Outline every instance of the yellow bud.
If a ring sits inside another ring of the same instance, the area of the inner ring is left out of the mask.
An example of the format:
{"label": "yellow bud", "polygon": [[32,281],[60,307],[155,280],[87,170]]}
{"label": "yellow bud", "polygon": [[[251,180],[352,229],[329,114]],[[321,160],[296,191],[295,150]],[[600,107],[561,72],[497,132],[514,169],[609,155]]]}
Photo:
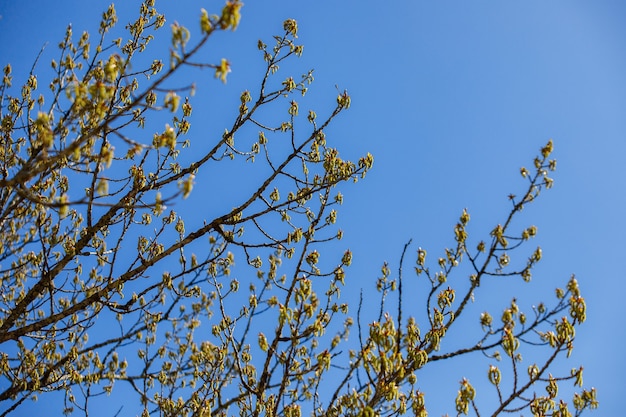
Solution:
{"label": "yellow bud", "polygon": [[338,106],[343,109],[347,109],[349,108],[351,103],[351,99],[346,90],[345,89],[343,93],[338,95],[337,100]]}
{"label": "yellow bud", "polygon": [[553,142],[551,138],[546,145],[546,146],[541,149],[542,156],[545,158],[546,158],[550,155],[553,150]]}
{"label": "yellow bud", "polygon": [[465,225],[469,222],[470,218],[470,216],[466,209],[464,209],[462,214],[460,218],[460,220],[463,225]]}
{"label": "yellow bud", "polygon": [[220,21],[220,26],[223,30],[229,28],[234,31],[237,27],[240,21],[241,17],[240,10],[243,5],[244,4],[237,0],[229,0],[226,4],[222,11],[222,15]]}
{"label": "yellow bud", "polygon": [[169,92],[168,92],[164,100],[164,105],[172,112],[176,112],[179,106],[180,100],[180,96],[179,96],[175,93],[171,91]]}
{"label": "yellow bud", "polygon": [[489,368],[488,375],[489,379],[492,384],[496,386],[500,384],[501,376],[500,370],[495,366],[491,365]]}
{"label": "yellow bud", "polygon": [[191,192],[193,188],[195,176],[194,174],[190,174],[182,183],[183,198],[187,198]]}
{"label": "yellow bud", "polygon": [[342,258],[342,263],[347,266],[350,266],[352,261],[352,254],[350,250],[346,250]]}
{"label": "yellow bud", "polygon": [[292,19],[288,19],[283,22],[283,27],[286,32],[290,34],[295,38],[297,38],[297,34],[298,28],[296,20]]}
{"label": "yellow bud", "polygon": [[297,116],[298,114],[298,106],[297,102],[293,101],[291,101],[291,104],[288,113],[293,116]]}
{"label": "yellow bud", "polygon": [[216,66],[215,71],[215,78],[220,78],[220,80],[224,83],[226,83],[226,80],[227,74],[231,72],[230,64],[229,64],[228,60],[222,58],[219,66]]}
{"label": "yellow bud", "polygon": [[201,30],[203,34],[208,34],[212,32],[213,28],[213,27],[209,18],[208,12],[203,8],[201,10],[201,18],[200,22]]}
{"label": "yellow bud", "polygon": [[279,191],[277,188],[274,188],[274,189],[270,195],[270,199],[275,202],[279,201],[280,198]]}

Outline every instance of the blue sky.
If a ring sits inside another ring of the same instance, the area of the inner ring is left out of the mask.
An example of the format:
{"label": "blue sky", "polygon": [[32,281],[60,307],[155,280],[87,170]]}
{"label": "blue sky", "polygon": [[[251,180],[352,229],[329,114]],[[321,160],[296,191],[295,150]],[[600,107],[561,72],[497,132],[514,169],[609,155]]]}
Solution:
{"label": "blue sky", "polygon": [[[315,67],[315,80],[308,103],[320,113],[333,107],[337,86],[350,92],[353,106],[326,132],[344,154],[356,157],[369,151],[375,156],[375,166],[363,183],[342,188],[347,199],[338,216],[345,233],[344,245],[352,249],[356,258],[348,278],[374,282],[382,262],[388,260],[395,270],[403,244],[413,237],[413,249],[421,246],[437,254],[453,241],[452,227],[465,206],[472,215],[470,234],[483,239],[491,228],[503,219],[509,206],[506,195],[520,191],[524,184],[517,173],[520,166],[529,165],[540,147],[552,137],[558,162],[554,188],[524,212],[524,221],[540,229],[535,241],[545,253],[531,284],[521,287],[520,300],[533,304],[542,290],[550,300],[552,288],[563,285],[573,272],[578,278],[589,309],[588,321],[579,331],[573,358],[563,369],[584,363],[586,383],[597,387],[601,408],[596,414],[619,415],[626,362],[620,345],[624,340],[624,327],[618,320],[626,286],[624,273],[620,267],[626,253],[624,211],[626,174],[622,162],[626,152],[626,3],[615,0],[568,0],[511,2],[495,1],[409,1],[383,2],[347,0],[343,2],[249,1],[244,5],[241,26],[235,33],[223,34],[208,52],[214,58],[229,57],[233,69],[226,87],[213,80],[211,73],[203,72],[195,107],[201,109],[202,95],[224,97],[236,107],[239,91],[249,87],[260,62],[255,40],[280,32],[283,19],[292,17],[299,21],[299,40],[305,45],[304,56],[292,66],[297,75]],[[75,33],[92,28],[109,2],[71,0],[14,2],[0,1],[0,63],[12,62],[16,74],[29,69],[42,44],[50,41],[45,67],[68,22],[74,25]],[[217,8],[222,3],[186,1],[156,3],[170,21],[195,26],[199,8]],[[487,297],[505,306],[515,294],[500,282]],[[133,17],[136,1],[117,5],[122,24]],[[206,116],[211,128],[222,132],[221,112],[211,110]],[[433,411],[432,416],[454,408],[455,384],[445,409]],[[460,364],[454,383],[464,375]]]}

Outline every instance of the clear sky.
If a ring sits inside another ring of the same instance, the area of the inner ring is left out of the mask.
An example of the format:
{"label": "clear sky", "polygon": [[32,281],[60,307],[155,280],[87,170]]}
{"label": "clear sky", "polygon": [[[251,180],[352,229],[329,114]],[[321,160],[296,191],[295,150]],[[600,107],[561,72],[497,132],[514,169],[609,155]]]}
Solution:
{"label": "clear sky", "polygon": [[[347,278],[374,282],[383,261],[388,260],[395,269],[404,243],[413,237],[413,250],[420,246],[438,254],[453,241],[452,227],[464,207],[472,214],[470,237],[485,238],[492,226],[502,221],[510,204],[505,197],[524,187],[517,170],[523,165],[530,165],[539,148],[552,137],[558,162],[554,188],[524,213],[524,222],[538,226],[539,235],[534,242],[543,248],[544,258],[519,301],[531,305],[544,290],[549,301],[554,287],[563,285],[573,272],[578,278],[589,309],[587,323],[578,331],[574,355],[564,369],[584,363],[586,385],[595,385],[601,405],[595,415],[621,416],[625,371],[623,310],[626,278],[622,266],[626,256],[624,211],[626,175],[623,161],[626,149],[626,3],[620,0],[434,1],[261,1],[247,0],[240,28],[234,34],[220,34],[220,43],[206,53],[230,58],[233,70],[225,87],[206,73],[195,102],[195,109],[202,109],[202,93],[224,97],[235,106],[239,95],[258,75],[256,40],[281,32],[283,19],[290,17],[299,21],[299,40],[305,45],[304,56],[298,61],[296,75],[315,67],[310,105],[320,114],[332,108],[338,88],[350,91],[353,106],[326,133],[345,154],[355,157],[371,151],[376,163],[366,180],[343,190],[347,199],[338,216],[345,235],[343,243],[354,251],[355,260]],[[66,24],[72,22],[76,34],[94,27],[109,1],[45,0],[14,1],[0,0],[0,65],[11,62],[16,74],[28,70],[43,43],[50,42],[43,65],[47,66],[55,44],[62,38]],[[169,21],[196,26],[199,7],[218,8],[221,2],[157,1]],[[454,394],[466,364],[457,369],[445,408],[433,408],[432,416],[454,410]],[[117,3],[122,24],[133,18],[137,0]],[[219,110],[205,110],[212,129],[223,132]],[[483,295],[507,304],[515,293],[504,293],[501,285],[496,292]]]}

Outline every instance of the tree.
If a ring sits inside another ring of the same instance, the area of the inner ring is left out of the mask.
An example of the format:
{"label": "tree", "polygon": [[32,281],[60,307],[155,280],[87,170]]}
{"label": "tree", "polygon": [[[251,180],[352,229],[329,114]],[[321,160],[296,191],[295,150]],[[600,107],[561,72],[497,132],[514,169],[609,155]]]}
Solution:
{"label": "tree", "polygon": [[[181,88],[175,76],[192,68],[207,68],[224,83],[231,68],[227,59],[209,63],[196,61],[217,32],[237,29],[242,3],[228,0],[218,16],[201,10],[196,44],[190,42],[190,29],[172,23],[169,63],[144,57],[154,36],[159,36],[166,19],[154,9],[154,0],[145,0],[123,39],[107,41],[118,19],[113,5],[104,13],[95,43],[86,32],[75,42],[70,26],[60,45],[49,92],[40,92],[34,66],[19,94],[13,96],[11,66],[5,66],[1,90],[2,146],[0,150],[0,255],[2,292],[0,320],[0,400],[2,415],[17,414],[28,399],[61,393],[66,414],[90,414],[100,395],[135,395],[130,414],[179,416],[260,415],[426,415],[426,396],[416,381],[423,369],[453,357],[482,353],[495,361],[504,353],[505,372],[493,364],[485,368],[493,388],[492,410],[479,411],[475,388],[464,378],[456,399],[456,412],[495,415],[529,409],[534,415],[568,416],[598,406],[593,389],[574,394],[573,407],[558,399],[558,385],[569,380],[582,387],[582,367],[553,378],[554,359],[572,351],[576,327],[585,321],[586,305],[573,276],[552,307],[541,304],[527,317],[513,299],[497,321],[487,311],[479,317],[483,333],[469,336],[463,348],[446,350],[442,342],[467,314],[467,307],[494,275],[530,279],[532,268],[542,257],[539,247],[517,266],[510,255],[537,233],[533,225],[517,231],[512,220],[546,188],[552,186],[552,141],[542,148],[532,170],[520,170],[527,183],[520,197],[511,196],[512,209],[487,238],[470,245],[467,228],[471,216],[464,210],[454,230],[455,245],[430,266],[424,249],[417,249],[415,268],[419,285],[427,289],[423,320],[417,321],[419,312],[403,303],[404,249],[395,279],[386,263],[376,284],[380,294],[378,315],[366,326],[360,303],[354,319],[339,299],[342,289],[359,287],[344,272],[353,260],[350,250],[334,253],[342,230],[336,229],[337,209],[343,198],[337,187],[341,182],[363,178],[374,163],[369,153],[354,163],[343,159],[326,138],[325,129],[350,103],[348,92],[340,92],[331,113],[320,120],[313,110],[302,117],[296,95],[305,95],[314,75],[278,78],[279,64],[302,53],[296,20],[286,20],[273,45],[257,43],[266,65],[257,85],[240,95],[240,105],[221,137],[189,140],[193,85]],[[196,182],[217,192],[220,170],[232,167],[250,173],[240,191],[226,194],[228,209],[222,201],[182,220],[185,204]],[[522,365],[521,349],[541,351],[537,364]],[[321,259],[322,248],[330,248],[334,263]],[[146,140],[146,129],[159,129]]]}

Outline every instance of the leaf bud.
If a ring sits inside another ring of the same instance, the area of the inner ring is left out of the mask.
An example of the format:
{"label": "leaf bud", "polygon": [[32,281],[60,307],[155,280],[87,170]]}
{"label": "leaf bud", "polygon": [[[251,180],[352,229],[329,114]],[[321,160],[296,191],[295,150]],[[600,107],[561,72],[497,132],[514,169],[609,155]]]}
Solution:
{"label": "leaf bud", "polygon": [[426,254],[426,251],[421,248],[419,248],[418,251],[417,264],[420,266],[424,266]]}
{"label": "leaf bud", "polygon": [[500,370],[496,366],[490,365],[488,373],[488,377],[490,382],[494,385],[499,385],[501,380],[501,374]]}
{"label": "leaf bud", "polygon": [[289,114],[293,116],[297,116],[298,114],[298,105],[296,101],[291,101],[289,110],[288,111]]}
{"label": "leaf bud", "polygon": [[274,188],[274,189],[270,195],[270,199],[275,202],[279,201],[280,197],[279,190],[276,188]]}
{"label": "leaf bud", "polygon": [[470,216],[466,209],[464,209],[460,219],[461,224],[465,226],[469,221],[470,220]]}
{"label": "leaf bud", "polygon": [[546,158],[550,155],[553,150],[553,142],[551,138],[546,145],[546,146],[541,149],[542,156],[545,158]]}
{"label": "leaf bud", "polygon": [[220,65],[215,67],[215,78],[219,78],[223,83],[226,83],[227,74],[231,72],[230,64],[228,60],[222,58],[220,64]]}
{"label": "leaf bud", "polygon": [[350,266],[352,261],[352,254],[350,250],[346,250],[342,258],[342,264],[347,265],[345,266]]}
{"label": "leaf bud", "polygon": [[200,22],[201,30],[203,34],[208,34],[212,32],[213,28],[213,26],[210,19],[207,11],[203,8],[201,10],[201,17]]}
{"label": "leaf bud", "polygon": [[286,32],[290,34],[295,38],[297,38],[297,34],[298,28],[296,20],[292,19],[288,19],[283,22],[283,27]]}
{"label": "leaf bud", "polygon": [[240,10],[243,5],[244,4],[237,0],[228,0],[222,11],[222,15],[220,19],[220,25],[221,29],[226,29],[230,28],[233,32],[237,27],[241,18]]}

